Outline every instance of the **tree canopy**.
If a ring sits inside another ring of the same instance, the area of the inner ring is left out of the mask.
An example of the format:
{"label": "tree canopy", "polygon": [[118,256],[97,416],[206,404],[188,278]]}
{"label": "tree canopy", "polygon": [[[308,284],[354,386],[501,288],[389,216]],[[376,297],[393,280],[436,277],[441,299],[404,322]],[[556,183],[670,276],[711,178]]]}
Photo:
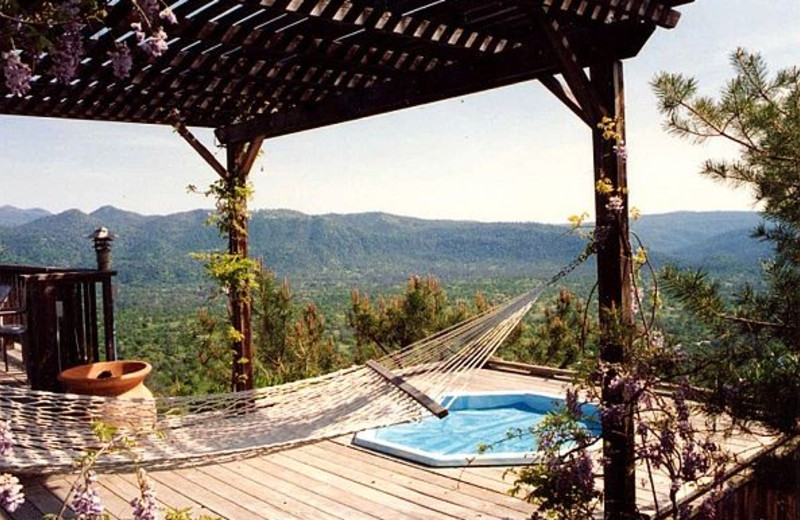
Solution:
{"label": "tree canopy", "polygon": [[714,340],[699,350],[698,366],[705,368],[696,374],[700,382],[713,389],[716,404],[744,416],[758,417],[784,429],[795,429],[800,410],[800,68],[788,67],[770,76],[767,64],[759,54],[739,49],[730,56],[735,75],[724,86],[716,98],[700,95],[697,81],[684,75],[661,73],[652,83],[669,132],[697,142],[712,138],[725,140],[737,146],[738,156],[728,159],[709,159],[702,165],[701,174],[728,185],[749,190],[762,209],[763,223],[754,230],[754,236],[774,245],[775,257],[764,265],[765,290],[759,291],[748,285],[741,288],[731,303],[720,295],[719,284],[711,281],[703,272],[666,271],[667,288],[714,331]]}

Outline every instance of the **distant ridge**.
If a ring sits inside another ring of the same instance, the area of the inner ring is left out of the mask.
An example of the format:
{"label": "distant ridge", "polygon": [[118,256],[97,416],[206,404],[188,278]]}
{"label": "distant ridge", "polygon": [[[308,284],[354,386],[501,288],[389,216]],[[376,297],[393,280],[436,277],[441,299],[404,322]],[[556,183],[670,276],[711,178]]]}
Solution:
{"label": "distant ridge", "polygon": [[[465,221],[429,220],[378,213],[310,215],[291,210],[260,210],[253,212],[250,224],[251,255],[263,258],[266,265],[282,276],[323,281],[344,280],[400,281],[412,273],[433,274],[446,279],[546,276],[567,263],[581,251],[585,243],[565,226],[533,223],[485,223]],[[114,234],[114,266],[122,283],[186,284],[203,280],[203,268],[189,256],[191,252],[223,249],[226,245],[214,229],[204,225],[210,210],[197,210],[161,216],[149,216],[105,206],[89,214],[74,209],[54,215],[44,210],[20,210],[29,218],[16,225],[0,227],[0,262],[92,267],[95,259],[88,236],[98,226],[107,226]],[[769,256],[770,248],[748,237],[760,218],[753,212],[680,212],[643,217],[632,226],[657,263],[670,262],[712,269],[757,270],[759,260]]]}
{"label": "distant ridge", "polygon": [[760,215],[754,212],[732,211],[721,211],[699,212],[680,211],[662,214],[646,215],[631,224],[632,230],[646,237],[646,242],[649,247],[664,253],[676,252],[705,242],[711,237],[719,234],[732,233],[744,233],[749,234],[761,220]]}
{"label": "distant ridge", "polygon": [[0,227],[11,227],[21,225],[35,220],[39,218],[51,215],[49,211],[40,208],[26,209],[22,209],[9,205],[0,206]]}

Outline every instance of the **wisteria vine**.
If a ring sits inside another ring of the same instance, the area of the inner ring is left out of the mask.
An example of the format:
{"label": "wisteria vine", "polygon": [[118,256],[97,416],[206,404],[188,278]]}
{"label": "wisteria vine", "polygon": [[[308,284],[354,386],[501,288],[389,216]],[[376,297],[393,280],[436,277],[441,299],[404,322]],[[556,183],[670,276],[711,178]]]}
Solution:
{"label": "wisteria vine", "polygon": [[[62,84],[68,84],[77,77],[93,35],[102,34],[109,0],[46,0],[33,2],[25,0],[0,0],[0,63],[2,67],[5,87],[11,95],[22,97],[30,93],[32,84],[42,75],[49,75]],[[168,50],[168,27],[179,23],[172,9],[160,0],[122,0],[131,4],[132,12],[130,26],[130,37],[117,41],[108,53],[109,65],[114,76],[118,79],[128,78],[137,52],[144,59],[158,58]]]}

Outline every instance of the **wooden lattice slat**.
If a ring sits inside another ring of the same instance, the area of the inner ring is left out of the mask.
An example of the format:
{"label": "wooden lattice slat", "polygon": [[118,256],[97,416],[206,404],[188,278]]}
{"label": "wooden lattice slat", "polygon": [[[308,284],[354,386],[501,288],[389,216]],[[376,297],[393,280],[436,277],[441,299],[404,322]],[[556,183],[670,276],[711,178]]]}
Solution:
{"label": "wooden lattice slat", "polygon": [[[438,3],[425,0],[233,0],[190,0],[174,8],[180,24],[167,28],[171,44],[163,56],[152,60],[136,49],[130,79],[118,80],[113,75],[108,56],[120,38],[132,44],[130,4],[122,1],[109,8],[107,31],[98,32],[99,26],[85,29],[96,38],[86,41],[87,58],[73,84],[53,83],[45,60],[38,66],[30,94],[21,98],[0,94],[0,113],[165,124],[171,109],[178,108],[189,125],[219,128],[258,114],[294,111],[293,121],[327,110],[320,105],[352,92],[375,90],[368,98],[377,104],[365,112],[378,113],[390,106],[412,106],[459,92],[477,91],[513,80],[534,77],[548,67],[559,72],[544,39],[530,18],[530,9],[538,10],[561,26],[570,39],[578,61],[585,66],[599,59],[621,59],[635,54],[656,26],[674,27],[679,15],[673,8],[686,0],[450,0]],[[417,92],[417,85],[430,85],[433,75],[444,84],[441,94],[412,95],[399,104],[384,96],[383,91]],[[340,107],[332,114],[299,125],[308,129],[323,120],[330,122],[362,117],[363,109],[344,110]],[[528,57],[524,68],[505,59],[492,66],[484,63],[511,52]],[[456,80],[470,88],[449,87]],[[279,132],[277,119],[270,132]],[[491,69],[496,78],[485,75]]]}

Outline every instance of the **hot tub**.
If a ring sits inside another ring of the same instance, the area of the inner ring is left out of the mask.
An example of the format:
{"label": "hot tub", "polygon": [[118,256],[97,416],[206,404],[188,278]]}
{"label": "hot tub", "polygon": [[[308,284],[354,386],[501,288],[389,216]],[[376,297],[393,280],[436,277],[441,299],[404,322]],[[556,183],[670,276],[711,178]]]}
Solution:
{"label": "hot tub", "polygon": [[[446,398],[445,405],[449,404],[449,415],[443,419],[429,417],[417,422],[400,424],[388,427],[364,431],[355,435],[352,442],[356,445],[432,467],[447,467],[473,465],[519,465],[531,463],[537,441],[528,430],[529,426],[536,424],[550,411],[564,404],[563,397],[524,392],[502,392],[462,394]],[[583,409],[589,418],[584,423],[590,431],[599,432],[600,425],[593,417],[599,417],[595,405],[585,404]],[[481,455],[477,447],[482,444],[493,446]],[[515,435],[509,438],[508,432],[522,432],[522,437]]]}

